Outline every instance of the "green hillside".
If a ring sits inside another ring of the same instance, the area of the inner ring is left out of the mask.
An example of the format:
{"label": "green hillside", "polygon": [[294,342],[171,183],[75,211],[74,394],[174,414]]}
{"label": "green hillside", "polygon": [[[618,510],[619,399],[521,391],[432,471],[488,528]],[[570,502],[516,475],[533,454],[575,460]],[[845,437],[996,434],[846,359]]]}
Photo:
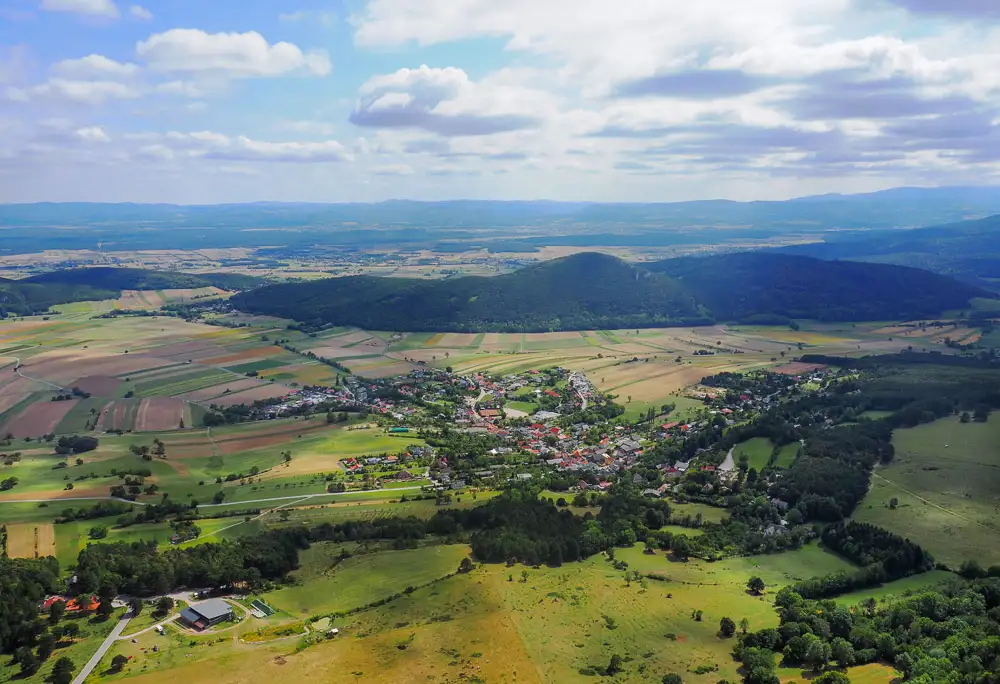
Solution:
{"label": "green hillside", "polygon": [[190,274],[166,271],[155,271],[127,268],[96,267],[56,271],[18,280],[0,279],[0,315],[23,315],[48,311],[50,307],[60,304],[118,298],[123,290],[157,290],[199,288],[213,286],[228,290],[241,290],[257,286],[265,281],[254,277],[228,273],[206,274]]}
{"label": "green hillside", "polygon": [[839,321],[895,319],[935,315],[946,309],[965,307],[971,298],[984,295],[984,291],[926,271],[875,264],[827,262],[805,257],[756,253],[677,259],[637,266],[607,255],[584,253],[535,265],[497,277],[469,277],[438,281],[359,276],[266,286],[234,296],[232,303],[244,311],[280,316],[315,325],[351,325],[371,329],[409,331],[533,331],[690,325],[717,321],[804,318]]}
{"label": "green hillside", "polygon": [[334,322],[372,329],[426,331],[535,331],[691,324],[708,320],[691,295],[670,279],[606,255],[589,253],[534,265],[510,274],[493,277],[468,277],[442,281],[356,276],[265,287],[237,295],[233,303],[239,308],[318,324]]}
{"label": "green hillside", "polygon": [[983,289],[923,270],[893,265],[840,261],[824,261],[806,257],[764,252],[745,252],[730,254],[672,259],[648,265],[650,269],[677,279],[721,321],[768,318],[849,321],[913,319],[936,316],[945,310],[965,307],[971,298],[984,295]]}

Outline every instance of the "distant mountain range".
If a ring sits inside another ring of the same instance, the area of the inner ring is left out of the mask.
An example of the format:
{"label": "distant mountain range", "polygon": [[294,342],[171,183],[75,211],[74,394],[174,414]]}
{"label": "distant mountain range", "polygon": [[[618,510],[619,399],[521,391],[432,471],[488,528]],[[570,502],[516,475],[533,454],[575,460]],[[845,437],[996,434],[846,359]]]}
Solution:
{"label": "distant mountain range", "polygon": [[92,301],[119,298],[123,290],[154,290],[199,288],[213,286],[232,291],[258,286],[263,280],[238,274],[220,273],[199,275],[176,272],[106,267],[94,267],[56,271],[18,280],[0,279],[0,316],[7,314],[22,315],[48,311],[51,306],[80,301]]}
{"label": "distant mountain range", "polygon": [[404,331],[532,331],[650,327],[736,321],[783,323],[796,318],[835,321],[887,320],[933,317],[945,310],[964,308],[973,297],[990,296],[986,290],[922,270],[891,265],[824,261],[801,256],[759,252],[697,257],[634,265],[604,254],[584,253],[535,265],[497,277],[467,277],[438,281],[357,276],[266,286],[238,294],[230,301],[243,311],[280,316],[315,325],[351,325],[369,329]]}
{"label": "distant mountain range", "polygon": [[129,204],[48,203],[0,205],[0,227],[3,231],[0,254],[28,253],[48,248],[115,251],[141,249],[201,249],[235,247],[309,250],[318,247],[429,247],[451,251],[486,248],[496,251],[524,251],[544,245],[657,247],[681,244],[718,244],[736,241],[763,240],[784,235],[813,235],[833,231],[863,231],[934,225],[1000,214],[1000,187],[960,187],[952,188],[903,188],[862,195],[825,195],[785,201],[740,202],[719,200],[667,203],[615,203],[605,204],[538,201],[457,201],[435,202],[393,201],[371,204],[321,204],[263,203],[196,206]]}

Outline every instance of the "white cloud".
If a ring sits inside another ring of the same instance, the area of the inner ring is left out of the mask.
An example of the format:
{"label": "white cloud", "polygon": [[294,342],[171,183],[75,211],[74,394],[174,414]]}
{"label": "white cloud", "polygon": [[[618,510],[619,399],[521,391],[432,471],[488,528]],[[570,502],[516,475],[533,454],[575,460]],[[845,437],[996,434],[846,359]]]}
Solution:
{"label": "white cloud", "polygon": [[133,99],[140,96],[139,91],[128,85],[110,81],[83,81],[54,78],[44,83],[24,89],[18,88],[8,88],[6,92],[8,99],[18,102],[27,102],[35,100],[42,100],[93,105],[100,105],[110,100],[121,99]]}
{"label": "white cloud", "polygon": [[121,63],[98,54],[92,54],[82,58],[63,60],[53,65],[52,70],[56,73],[69,78],[85,79],[92,78],[98,79],[103,78],[127,78],[136,74],[139,69],[137,65],[130,63]]}
{"label": "white cloud", "polygon": [[89,16],[115,18],[119,17],[119,11],[113,0],[42,0],[41,8],[48,11],[72,13]]}
{"label": "white cloud", "polygon": [[75,135],[81,140],[85,142],[109,143],[111,139],[101,126],[97,126],[79,128],[75,131]]}
{"label": "white cloud", "polygon": [[465,71],[457,67],[433,68],[423,65],[416,69],[403,68],[391,74],[374,76],[361,86],[359,99],[349,120],[359,126],[373,128],[419,129],[447,136],[478,136],[540,127],[544,115],[552,113],[555,108],[550,94],[515,83],[503,72],[478,83],[471,81]]}
{"label": "white cloud", "polygon": [[[211,131],[182,132],[172,131],[160,136],[151,136],[157,143],[192,158],[200,158],[250,162],[326,163],[352,161],[354,157],[339,141],[331,140],[310,142],[292,141],[275,142],[255,140],[245,136],[234,137]],[[143,140],[151,140],[150,136],[143,136]]]}
{"label": "white cloud", "polygon": [[129,10],[130,16],[134,19],[141,21],[149,21],[153,19],[153,15],[151,11],[144,7],[139,5],[132,5]]}
{"label": "white cloud", "polygon": [[155,71],[229,76],[227,77],[272,77],[298,73],[319,76],[327,75],[333,70],[327,53],[319,50],[304,52],[294,44],[282,42],[271,45],[258,32],[212,34],[196,29],[175,29],[152,36],[137,45],[136,52]]}
{"label": "white cloud", "polygon": [[329,28],[337,22],[338,18],[334,12],[320,11],[299,10],[291,12],[279,14],[279,21],[286,23],[316,22],[325,28]]}

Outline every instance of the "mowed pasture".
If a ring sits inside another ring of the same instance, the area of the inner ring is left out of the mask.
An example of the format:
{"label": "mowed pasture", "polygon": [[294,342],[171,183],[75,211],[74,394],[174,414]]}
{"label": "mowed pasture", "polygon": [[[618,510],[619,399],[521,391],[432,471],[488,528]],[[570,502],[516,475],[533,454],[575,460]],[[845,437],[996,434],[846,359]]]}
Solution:
{"label": "mowed pasture", "polygon": [[913,428],[897,429],[894,434],[895,457],[890,464],[875,471],[871,490],[855,513],[855,519],[876,524],[904,536],[925,547],[939,560],[956,567],[966,560],[974,559],[986,566],[1000,563],[1000,481],[1000,421],[994,414],[987,423],[961,423],[957,417],[950,417]]}
{"label": "mowed pasture", "polygon": [[[302,650],[295,639],[250,648],[230,640],[211,649],[187,648],[188,657],[141,675],[141,660],[132,666],[136,681],[153,684],[208,676],[256,684],[280,678],[319,678],[335,682],[513,681],[540,684],[595,682],[595,669],[605,667],[614,653],[623,657],[624,669],[614,680],[624,684],[658,682],[666,673],[678,673],[686,683],[704,684],[741,679],[731,655],[733,640],[717,637],[720,618],[748,619],[752,630],[778,625],[772,598],[780,588],[795,579],[850,568],[845,562],[811,545],[794,552],[714,563],[674,563],[661,553],[646,555],[640,547],[618,550],[618,556],[643,574],[657,574],[663,579],[630,582],[601,555],[556,568],[492,565],[481,565],[470,573],[433,581],[435,573],[451,574],[468,547],[427,547],[411,551],[385,551],[353,557],[334,566],[336,546],[327,553],[318,545],[305,554],[299,584],[265,596],[271,606],[289,608],[297,618],[321,617],[326,609],[379,599],[388,591],[403,594],[387,604],[322,624],[338,627],[342,636]],[[887,684],[899,675],[890,668],[868,666],[849,673],[870,684]],[[763,597],[751,596],[745,589],[750,575],[761,575],[768,587]],[[704,611],[702,622],[691,618],[694,610]]]}
{"label": "mowed pasture", "polygon": [[26,523],[5,524],[7,535],[7,555],[12,558],[37,558],[56,555],[55,531],[52,522],[34,522]]}

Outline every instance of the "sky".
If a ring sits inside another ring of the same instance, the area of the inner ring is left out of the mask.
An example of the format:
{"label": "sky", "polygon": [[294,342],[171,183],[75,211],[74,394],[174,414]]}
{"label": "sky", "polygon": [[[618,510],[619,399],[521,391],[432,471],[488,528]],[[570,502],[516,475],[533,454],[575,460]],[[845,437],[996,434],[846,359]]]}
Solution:
{"label": "sky", "polygon": [[715,198],[778,199],[831,192],[864,192],[899,186],[978,185],[1000,183],[1000,0],[137,0],[0,0],[0,202],[79,201],[202,203],[269,201],[331,202],[461,198],[660,202]]}

